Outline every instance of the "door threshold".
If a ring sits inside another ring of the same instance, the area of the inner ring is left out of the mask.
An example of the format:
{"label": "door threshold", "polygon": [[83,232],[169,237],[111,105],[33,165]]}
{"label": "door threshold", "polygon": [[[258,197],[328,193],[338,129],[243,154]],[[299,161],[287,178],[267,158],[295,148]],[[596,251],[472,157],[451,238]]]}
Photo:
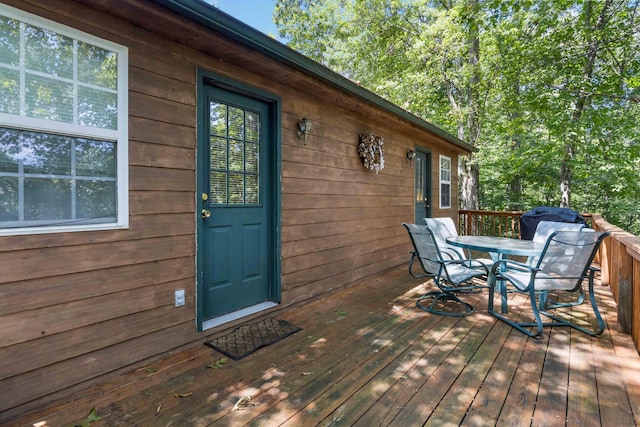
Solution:
{"label": "door threshold", "polygon": [[217,317],[204,321],[202,325],[202,331],[210,329],[233,321],[268,309],[279,305],[275,302],[267,301],[236,311]]}

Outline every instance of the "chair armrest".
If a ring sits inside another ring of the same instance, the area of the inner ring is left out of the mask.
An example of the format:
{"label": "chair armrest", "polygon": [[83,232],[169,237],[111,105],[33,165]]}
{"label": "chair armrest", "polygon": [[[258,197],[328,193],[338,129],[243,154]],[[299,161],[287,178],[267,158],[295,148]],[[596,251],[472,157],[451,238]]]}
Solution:
{"label": "chair armrest", "polygon": [[488,268],[484,264],[479,261],[471,259],[462,259],[460,260],[448,260],[442,261],[442,264],[447,265],[457,264],[458,265],[462,265],[468,268],[472,268],[473,269],[481,267],[488,275],[489,271]]}
{"label": "chair armrest", "polygon": [[441,248],[440,251],[442,255],[447,257],[451,260],[459,260],[463,259],[458,252],[455,251],[448,248]]}
{"label": "chair armrest", "polygon": [[490,273],[494,275],[501,275],[500,272],[508,272],[509,269],[523,271],[528,271],[534,275],[539,271],[539,268],[532,266],[528,264],[512,260],[506,259],[502,259],[495,262],[492,267]]}
{"label": "chair armrest", "polygon": [[[503,259],[495,262],[491,269],[488,278],[488,282],[490,286],[495,286],[496,281],[509,281],[521,291],[532,288],[536,276],[540,269],[525,263],[520,262],[507,259]],[[502,287],[503,296],[506,297],[506,288]],[[526,276],[516,279],[516,274],[524,275]],[[528,280],[524,279],[528,274]]]}

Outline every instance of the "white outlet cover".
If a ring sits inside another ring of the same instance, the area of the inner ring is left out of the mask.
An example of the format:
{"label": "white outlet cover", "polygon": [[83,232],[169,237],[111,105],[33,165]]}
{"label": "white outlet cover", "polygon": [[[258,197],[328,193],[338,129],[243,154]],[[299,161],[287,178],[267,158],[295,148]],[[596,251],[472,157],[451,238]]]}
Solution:
{"label": "white outlet cover", "polygon": [[175,307],[185,306],[185,290],[181,289],[182,290],[176,290],[175,293]]}

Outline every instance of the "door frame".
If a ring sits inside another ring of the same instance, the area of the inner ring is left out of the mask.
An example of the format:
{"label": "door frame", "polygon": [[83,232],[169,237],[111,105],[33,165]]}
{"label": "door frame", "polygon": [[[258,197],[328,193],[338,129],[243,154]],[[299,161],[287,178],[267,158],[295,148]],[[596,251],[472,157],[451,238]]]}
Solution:
{"label": "door frame", "polygon": [[[429,149],[422,146],[415,146],[414,149],[417,152],[425,154],[425,178],[427,182],[424,185],[426,193],[426,197],[428,197],[429,203],[429,207],[425,209],[425,217],[431,218],[433,210],[433,202],[432,198],[433,194],[432,157],[432,151]],[[413,166],[414,178],[414,190],[413,194],[414,204],[414,217],[416,212],[415,207],[415,196],[416,192],[415,183],[415,165]],[[416,224],[417,223],[422,224],[422,218],[414,218]]]}
{"label": "door frame", "polygon": [[[269,136],[271,141],[268,157],[272,171],[270,183],[265,183],[272,201],[270,216],[272,219],[269,225],[272,238],[270,255],[271,271],[269,295],[272,302],[278,305],[281,301],[281,160],[282,122],[281,97],[250,86],[244,83],[225,77],[213,72],[198,68],[197,72],[196,95],[196,114],[197,118],[196,129],[196,185],[195,200],[196,240],[195,260],[196,268],[196,325],[198,331],[203,331],[203,283],[204,277],[203,260],[200,251],[202,246],[203,230],[201,218],[203,183],[208,175],[206,156],[202,155],[201,146],[205,137],[207,112],[203,109],[206,99],[205,86],[213,86],[267,103],[269,107],[269,112],[271,127]],[[246,309],[241,309],[238,316],[225,315],[231,320],[254,313]]]}

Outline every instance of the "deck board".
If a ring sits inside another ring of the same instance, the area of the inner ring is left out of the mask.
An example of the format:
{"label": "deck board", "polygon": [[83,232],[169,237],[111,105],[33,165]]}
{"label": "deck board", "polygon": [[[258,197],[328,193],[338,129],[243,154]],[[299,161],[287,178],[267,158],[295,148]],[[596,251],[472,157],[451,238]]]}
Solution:
{"label": "deck board", "polygon": [[[617,311],[610,294],[607,290],[608,298],[600,296],[599,305],[607,319],[608,326],[598,340],[592,340],[593,358],[593,365],[595,372],[601,425],[638,425],[638,392],[640,392],[640,371],[638,367],[638,353],[628,335],[621,336],[615,329],[617,322]],[[625,343],[628,350],[631,345],[632,351],[623,351]],[[612,349],[615,349],[615,357],[612,357]]]}
{"label": "deck board", "polygon": [[[433,285],[410,277],[404,268],[398,268],[327,296],[286,309],[272,315],[303,327],[302,331],[239,361],[229,360],[215,369],[206,366],[225,357],[201,344],[133,369],[61,400],[6,425],[11,426],[31,426],[40,421],[42,426],[79,424],[93,406],[102,420],[90,425],[189,426],[276,426],[461,425],[465,426],[504,425],[618,425],[639,426],[640,390],[640,359],[629,336],[616,332],[616,310],[608,287],[597,286],[599,305],[609,325],[601,337],[595,338],[564,328],[546,329],[541,340],[531,339],[486,314],[487,291],[463,296],[477,309],[473,315],[457,319],[425,313],[415,306],[415,299]],[[527,316],[526,300],[520,295],[509,294],[510,316]],[[586,305],[574,309],[577,315],[593,320]],[[236,411],[233,406],[245,395],[252,399]]]}
{"label": "deck board", "polygon": [[[592,424],[594,420],[600,420],[598,401],[598,395],[592,391],[597,389],[597,385],[594,356],[592,342],[593,340],[578,331],[571,330],[571,344],[569,356],[570,366],[568,388],[568,396],[567,419],[573,420],[576,424],[582,426]],[[575,351],[578,347],[583,351]]]}

